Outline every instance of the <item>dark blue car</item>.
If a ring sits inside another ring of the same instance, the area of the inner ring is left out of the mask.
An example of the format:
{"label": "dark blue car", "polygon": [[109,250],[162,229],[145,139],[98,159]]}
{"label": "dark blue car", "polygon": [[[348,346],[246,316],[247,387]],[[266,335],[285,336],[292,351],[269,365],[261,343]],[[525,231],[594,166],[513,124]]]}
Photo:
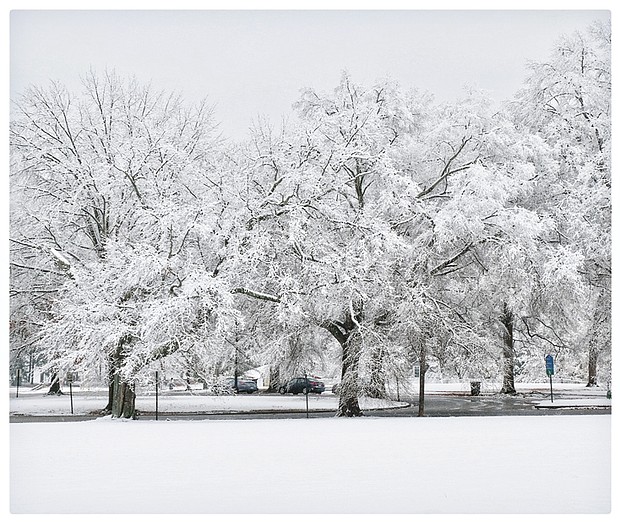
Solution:
{"label": "dark blue car", "polygon": [[297,377],[292,379],[285,384],[279,387],[279,392],[282,394],[291,393],[295,395],[301,393],[307,394],[308,393],[314,393],[321,394],[325,389],[324,383],[313,377]]}
{"label": "dark blue car", "polygon": [[236,389],[235,386],[235,381],[234,377],[226,379],[225,384],[226,387],[237,393],[246,393],[250,394],[258,391],[257,383],[255,380],[237,377],[237,382]]}

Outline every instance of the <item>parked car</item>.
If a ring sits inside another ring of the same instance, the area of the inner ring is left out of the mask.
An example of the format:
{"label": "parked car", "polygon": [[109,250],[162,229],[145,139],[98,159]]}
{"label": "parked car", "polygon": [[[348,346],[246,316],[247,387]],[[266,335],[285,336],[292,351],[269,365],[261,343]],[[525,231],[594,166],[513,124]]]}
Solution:
{"label": "parked car", "polygon": [[[258,391],[257,382],[252,379],[242,378],[238,377],[237,380],[236,393],[246,393],[250,394]],[[235,391],[235,381],[234,377],[230,377],[232,378],[227,378],[224,382],[225,387],[231,389],[229,390]]]}
{"label": "parked car", "polygon": [[301,393],[307,394],[308,393],[314,393],[321,394],[325,389],[324,383],[314,377],[297,377],[292,379],[284,385],[280,386],[279,390],[280,394],[291,393],[295,395]]}

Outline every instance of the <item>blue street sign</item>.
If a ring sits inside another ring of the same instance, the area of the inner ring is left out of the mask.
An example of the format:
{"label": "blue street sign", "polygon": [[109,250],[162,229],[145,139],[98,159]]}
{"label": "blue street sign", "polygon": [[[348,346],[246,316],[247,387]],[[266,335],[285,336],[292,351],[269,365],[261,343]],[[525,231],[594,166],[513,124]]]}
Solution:
{"label": "blue street sign", "polygon": [[552,356],[548,354],[545,358],[546,366],[546,372],[548,376],[554,375],[554,361]]}

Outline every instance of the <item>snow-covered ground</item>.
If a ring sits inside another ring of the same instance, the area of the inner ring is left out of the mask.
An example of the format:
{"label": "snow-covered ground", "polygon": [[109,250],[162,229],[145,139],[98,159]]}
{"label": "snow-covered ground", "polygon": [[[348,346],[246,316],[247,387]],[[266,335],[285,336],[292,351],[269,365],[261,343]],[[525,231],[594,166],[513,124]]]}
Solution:
{"label": "snow-covered ground", "polygon": [[[478,513],[610,513],[611,506],[611,415],[582,416],[316,419],[261,420],[127,421],[106,417],[83,422],[10,423],[10,507],[12,513]],[[305,409],[305,397],[268,395],[236,396],[170,395],[158,397],[161,412]],[[10,412],[26,414],[68,414],[70,396],[45,396],[45,390],[20,389],[19,398],[10,390]],[[611,405],[603,389],[584,389],[583,385],[559,385],[555,406]],[[100,409],[105,403],[105,390],[79,390],[74,395],[75,414]],[[336,409],[336,395],[309,396],[310,409]],[[465,393],[464,385],[431,384],[429,393]],[[540,406],[551,405],[544,388],[531,385],[518,390],[523,393],[541,394]],[[139,396],[137,409],[154,411],[155,396]],[[386,407],[389,402],[363,402],[363,408]]]}
{"label": "snow-covered ground", "polygon": [[[259,411],[305,411],[306,405],[305,396],[254,395],[219,396],[203,395],[163,395],[158,398],[158,411],[167,413],[194,412],[236,412]],[[47,396],[44,391],[20,392],[18,399],[11,393],[10,404],[10,413],[26,415],[50,415],[69,414],[71,410],[71,399],[69,393],[59,396]],[[102,409],[107,404],[107,395],[103,392],[86,395],[80,392],[73,395],[73,414],[84,414]],[[338,405],[338,397],[330,394],[324,396],[308,395],[308,408],[313,411],[335,411]],[[403,406],[407,406],[407,403],[367,398],[360,398],[360,405],[365,410]],[[138,411],[156,412],[156,400],[155,396],[137,396],[136,407]]]}
{"label": "snow-covered ground", "polygon": [[589,398],[581,397],[583,398],[561,399],[555,399],[554,401],[548,400],[540,401],[536,404],[538,408],[588,408],[607,407],[611,407],[611,399],[604,397],[595,397]]}
{"label": "snow-covered ground", "polygon": [[342,418],[271,420],[129,421],[106,418],[74,423],[19,423],[10,425],[10,507],[12,513],[463,513],[609,513],[611,500],[611,415],[581,416],[418,418]]}

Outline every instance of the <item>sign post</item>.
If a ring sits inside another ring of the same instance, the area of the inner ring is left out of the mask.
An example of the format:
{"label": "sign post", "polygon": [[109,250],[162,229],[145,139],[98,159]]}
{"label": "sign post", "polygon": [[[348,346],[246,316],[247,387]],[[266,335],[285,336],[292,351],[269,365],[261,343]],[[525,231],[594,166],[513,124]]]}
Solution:
{"label": "sign post", "polygon": [[73,404],[72,385],[73,379],[74,381],[74,376],[72,372],[68,372],[67,375],[67,380],[69,385],[70,395],[71,412],[72,416],[74,412]]}
{"label": "sign post", "polygon": [[552,356],[548,354],[545,358],[546,368],[546,372],[549,377],[550,381],[551,401],[552,403],[553,401],[553,396],[552,379],[552,375],[554,375],[554,361]]}

